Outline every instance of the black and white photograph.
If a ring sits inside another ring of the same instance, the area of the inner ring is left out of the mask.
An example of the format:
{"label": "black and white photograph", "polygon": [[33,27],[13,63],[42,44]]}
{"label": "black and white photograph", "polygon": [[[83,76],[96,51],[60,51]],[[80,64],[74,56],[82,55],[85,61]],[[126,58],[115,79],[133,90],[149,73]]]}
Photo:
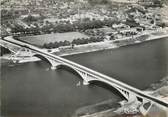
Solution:
{"label": "black and white photograph", "polygon": [[0,117],[168,117],[168,0],[1,0],[0,3],[0,58]]}

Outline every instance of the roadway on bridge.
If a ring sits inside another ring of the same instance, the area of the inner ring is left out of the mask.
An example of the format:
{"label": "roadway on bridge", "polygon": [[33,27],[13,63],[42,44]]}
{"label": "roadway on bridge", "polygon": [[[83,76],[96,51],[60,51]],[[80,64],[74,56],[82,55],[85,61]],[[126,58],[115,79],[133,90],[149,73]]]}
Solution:
{"label": "roadway on bridge", "polygon": [[137,96],[153,102],[168,107],[168,103],[158,99],[152,96],[145,94],[142,91],[128,85],[119,81],[115,80],[115,79],[100,73],[90,69],[78,64],[68,60],[62,58],[42,51],[38,48],[29,44],[18,41],[17,40],[5,39],[6,42],[7,40],[7,42],[15,44],[22,47],[27,48],[37,53],[39,53],[43,55],[51,58],[56,60],[57,61],[63,62],[76,68],[77,69],[87,73],[96,77],[99,79],[103,80],[101,81],[109,82],[109,84],[114,85],[114,84],[123,89],[129,92],[131,92],[135,94]]}

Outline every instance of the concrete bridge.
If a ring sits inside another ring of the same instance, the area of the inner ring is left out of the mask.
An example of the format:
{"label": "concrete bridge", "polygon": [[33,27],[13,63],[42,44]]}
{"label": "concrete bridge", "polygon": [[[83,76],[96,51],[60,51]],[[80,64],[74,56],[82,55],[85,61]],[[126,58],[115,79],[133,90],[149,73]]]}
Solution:
{"label": "concrete bridge", "polygon": [[9,50],[10,52],[15,54],[16,53],[17,53],[20,48],[21,47],[15,46],[15,45],[11,43],[7,43],[1,40],[0,42],[0,46]]}
{"label": "concrete bridge", "polygon": [[142,91],[126,84],[113,78],[98,72],[81,65],[76,63],[60,57],[49,53],[45,51],[30,44],[16,40],[15,40],[11,37],[7,37],[0,41],[2,43],[10,43],[22,48],[30,50],[31,50],[32,54],[33,52],[32,56],[35,56],[47,62],[51,65],[51,69],[56,69],[61,67],[59,66],[63,66],[67,67],[72,70],[76,73],[83,79],[83,83],[84,85],[88,85],[90,82],[94,82],[96,81],[105,83],[109,85],[118,91],[127,101],[127,103],[131,103],[137,101],[139,101],[141,104],[140,110],[142,110],[142,112],[145,116],[147,114],[153,104],[155,103],[159,104],[159,105],[167,108],[168,107],[168,103],[161,100],[157,98],[150,95],[146,94]]}

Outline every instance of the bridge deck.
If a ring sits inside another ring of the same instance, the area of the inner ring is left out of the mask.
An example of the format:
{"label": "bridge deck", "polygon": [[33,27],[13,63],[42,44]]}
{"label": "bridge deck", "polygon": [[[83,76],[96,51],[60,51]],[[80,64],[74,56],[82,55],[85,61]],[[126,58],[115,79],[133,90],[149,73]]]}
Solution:
{"label": "bridge deck", "polygon": [[49,53],[47,52],[42,51],[41,49],[31,45],[27,43],[16,40],[14,40],[11,36],[11,38],[9,37],[4,39],[3,40],[9,43],[15,44],[22,47],[29,49],[35,52],[50,58],[52,59],[68,65],[71,66],[72,66],[76,69],[77,69],[82,72],[86,72],[86,73],[99,79],[102,81],[106,82],[111,85],[113,86],[114,85],[128,92],[131,92],[137,96],[152,102],[157,103],[163,106],[168,107],[168,103],[164,101],[150,95],[144,93],[144,92],[129,85],[117,80],[116,79],[103,74],[93,70],[81,65],[76,63],[60,57]]}

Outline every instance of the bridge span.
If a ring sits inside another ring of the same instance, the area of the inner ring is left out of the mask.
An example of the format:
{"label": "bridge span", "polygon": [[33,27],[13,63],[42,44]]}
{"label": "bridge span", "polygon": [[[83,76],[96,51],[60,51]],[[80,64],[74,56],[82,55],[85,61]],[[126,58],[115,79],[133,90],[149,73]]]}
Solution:
{"label": "bridge span", "polygon": [[80,75],[83,80],[83,84],[86,85],[93,81],[99,81],[107,84],[111,86],[117,90],[128,102],[138,101],[141,102],[142,105],[141,105],[143,112],[144,115],[148,112],[152,105],[152,104],[156,103],[159,104],[159,105],[167,108],[168,107],[168,103],[164,101],[150,95],[146,94],[142,91],[129,85],[117,80],[114,78],[108,76],[86,67],[71,61],[58,56],[54,55],[43,50],[37,47],[32,45],[25,42],[20,42],[22,41],[15,40],[11,37],[7,37],[1,40],[2,41],[8,43],[10,43],[21,47],[32,51],[32,56],[35,56],[44,59],[51,64],[51,68],[53,69],[57,69],[60,66],[65,66],[70,68],[74,71],[79,75]]}

